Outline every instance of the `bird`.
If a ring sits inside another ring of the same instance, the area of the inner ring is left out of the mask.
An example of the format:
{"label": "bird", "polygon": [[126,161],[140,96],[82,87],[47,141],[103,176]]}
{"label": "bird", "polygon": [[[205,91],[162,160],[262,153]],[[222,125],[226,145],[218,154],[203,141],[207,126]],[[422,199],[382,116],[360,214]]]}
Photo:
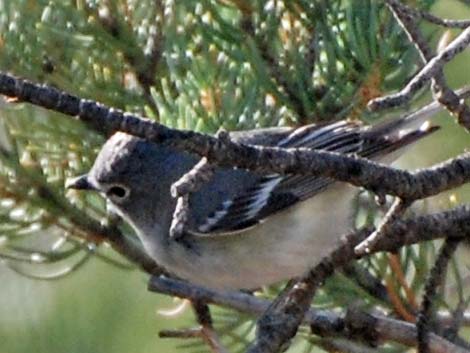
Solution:
{"label": "bird", "polygon": [[[177,200],[169,192],[172,186],[202,158],[162,143],[158,144],[118,131],[105,142],[88,173],[68,180],[65,187],[72,189],[96,191],[103,195],[116,213],[132,226],[141,241],[146,252],[172,275],[198,285],[221,290],[251,290],[301,276],[314,266],[335,247],[340,236],[352,230],[353,200],[358,191],[356,187],[324,177],[304,175],[259,174],[245,169],[216,167],[210,180],[189,196],[189,214],[183,235],[177,238],[171,237],[169,233]],[[427,119],[439,110],[437,103],[432,103],[413,113],[376,124],[368,125],[356,120],[341,120],[328,123],[307,125],[300,127],[277,127],[229,132],[229,138],[236,143],[284,148],[308,148],[358,156],[389,164],[399,157],[408,146],[438,130],[439,126],[431,125]]]}

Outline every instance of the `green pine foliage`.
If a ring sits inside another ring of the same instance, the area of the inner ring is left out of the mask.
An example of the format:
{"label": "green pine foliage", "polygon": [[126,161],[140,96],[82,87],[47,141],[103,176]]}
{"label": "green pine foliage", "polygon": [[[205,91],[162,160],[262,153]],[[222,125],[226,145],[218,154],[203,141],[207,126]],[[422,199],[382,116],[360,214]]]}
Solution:
{"label": "green pine foliage", "polygon": [[[420,66],[416,52],[385,5],[379,0],[322,0],[270,1],[228,0],[177,1],[133,0],[17,1],[2,0],[0,4],[0,69],[35,81],[49,84],[77,95],[149,117],[172,127],[214,132],[221,127],[228,130],[285,125],[294,126],[343,118],[373,120],[379,117],[365,110],[367,100],[403,86]],[[118,268],[128,268],[127,263],[101,244],[94,242],[94,230],[113,221],[107,219],[104,201],[97,196],[64,191],[64,179],[87,171],[105,137],[57,114],[27,105],[0,103],[0,258],[10,267],[28,276],[54,278],[73,272],[92,257],[111,262]],[[326,283],[315,299],[318,307],[343,309],[355,299],[364,307],[376,305],[392,312],[391,300],[380,300],[369,293],[350,276],[340,273]],[[428,244],[403,250],[400,259],[413,292],[418,293],[431,263],[434,245]],[[226,345],[242,350],[254,328],[253,320],[239,314],[218,310],[216,321]],[[391,270],[388,255],[381,255],[359,263],[359,268],[367,267],[385,286]],[[361,214],[366,223],[376,220],[376,211],[363,210]],[[413,5],[428,10],[435,1],[413,1]],[[281,287],[267,288],[262,294],[273,298]],[[402,288],[392,279],[399,297],[407,298]],[[120,225],[127,235],[132,237],[130,227]],[[457,284],[460,278],[456,265],[454,272]]]}

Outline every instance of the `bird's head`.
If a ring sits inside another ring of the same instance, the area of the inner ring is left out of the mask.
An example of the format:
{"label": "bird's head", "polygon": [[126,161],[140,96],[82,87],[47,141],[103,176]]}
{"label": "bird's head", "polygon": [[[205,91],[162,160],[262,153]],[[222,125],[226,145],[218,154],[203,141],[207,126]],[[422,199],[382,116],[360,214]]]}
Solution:
{"label": "bird's head", "polygon": [[119,215],[139,228],[157,222],[161,222],[165,219],[170,219],[175,206],[175,201],[170,194],[170,188],[173,183],[190,168],[194,162],[194,158],[187,154],[178,152],[168,147],[161,146],[124,133],[116,133],[105,143],[98,155],[91,169],[87,174],[68,180],[66,184],[67,188],[71,189],[96,191],[103,195],[112,205]]}

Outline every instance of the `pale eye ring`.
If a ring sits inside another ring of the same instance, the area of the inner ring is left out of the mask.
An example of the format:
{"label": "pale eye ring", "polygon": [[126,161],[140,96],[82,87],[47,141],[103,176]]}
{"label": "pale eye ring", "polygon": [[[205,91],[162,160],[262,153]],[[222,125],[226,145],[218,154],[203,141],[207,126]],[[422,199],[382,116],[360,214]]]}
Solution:
{"label": "pale eye ring", "polygon": [[130,190],[126,187],[122,185],[118,184],[114,184],[107,189],[106,195],[110,198],[114,200],[119,200],[119,201],[123,200],[129,196],[130,192]]}

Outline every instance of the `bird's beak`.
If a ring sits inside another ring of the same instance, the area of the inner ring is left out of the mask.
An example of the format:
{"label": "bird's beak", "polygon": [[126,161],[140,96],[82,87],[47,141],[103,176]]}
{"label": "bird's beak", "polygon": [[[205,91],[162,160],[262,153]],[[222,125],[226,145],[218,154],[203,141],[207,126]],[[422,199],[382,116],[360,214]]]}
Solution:
{"label": "bird's beak", "polygon": [[84,190],[96,190],[96,188],[89,182],[88,178],[88,174],[85,174],[74,178],[70,178],[66,180],[65,186],[67,189]]}

